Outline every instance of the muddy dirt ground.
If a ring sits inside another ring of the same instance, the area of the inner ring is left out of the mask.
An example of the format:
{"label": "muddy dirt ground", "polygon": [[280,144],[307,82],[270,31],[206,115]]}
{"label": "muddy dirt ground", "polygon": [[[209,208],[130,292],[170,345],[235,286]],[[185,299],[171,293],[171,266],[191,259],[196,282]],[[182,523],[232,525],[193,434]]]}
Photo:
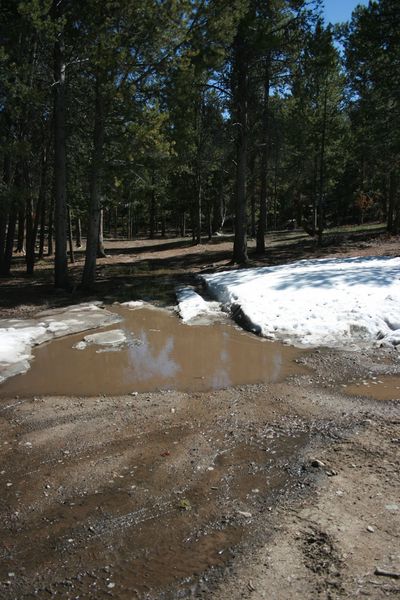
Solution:
{"label": "muddy dirt ground", "polygon": [[[170,391],[94,397],[11,397],[0,402],[0,597],[6,599],[44,598],[149,599],[207,598],[211,600],[313,598],[399,597],[400,593],[400,489],[399,468],[400,424],[400,366],[398,350],[380,349],[367,352],[342,352],[318,348],[298,358],[299,373],[280,382],[258,385],[241,385],[213,392],[182,392]],[[186,242],[167,241],[145,242],[113,244],[111,257],[99,262],[100,283],[95,296],[108,301],[144,298],[170,304],[175,281],[192,281],[198,271],[228,267],[228,241],[190,249]],[[77,291],[70,295],[51,294],[50,265],[44,260],[33,283],[27,281],[19,271],[1,287],[1,316],[28,316],[45,307],[75,303],[87,298]],[[339,240],[320,250],[290,240],[273,243],[268,261],[274,262],[319,255],[399,254],[398,240],[384,238]],[[153,293],[155,277],[159,284],[157,297]],[[73,269],[77,275],[82,264],[79,260]]]}

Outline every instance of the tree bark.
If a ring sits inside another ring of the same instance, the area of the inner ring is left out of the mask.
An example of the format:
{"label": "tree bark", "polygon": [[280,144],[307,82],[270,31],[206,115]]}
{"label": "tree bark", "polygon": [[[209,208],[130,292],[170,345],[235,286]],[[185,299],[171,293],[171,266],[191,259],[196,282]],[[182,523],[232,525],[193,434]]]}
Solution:
{"label": "tree bark", "polygon": [[201,175],[199,172],[197,179],[197,191],[196,214],[196,244],[201,245],[202,221],[202,192],[203,194],[202,186],[202,182]]}
{"label": "tree bark", "polygon": [[320,174],[319,183],[318,206],[318,244],[322,244],[322,238],[324,227],[324,197],[325,175],[325,146],[326,136],[327,114],[327,105],[328,91],[325,87],[324,97],[323,116],[320,155]]}
{"label": "tree bark", "polygon": [[395,218],[395,208],[396,186],[396,175],[393,170],[389,173],[388,196],[388,204],[387,229],[389,233],[393,234],[394,230]]}
{"label": "tree bark", "polygon": [[250,213],[251,217],[250,226],[250,234],[253,239],[257,238],[256,237],[256,194],[255,190],[256,186],[255,165],[255,155],[256,154],[252,153],[249,163],[249,181]]}
{"label": "tree bark", "polygon": [[99,74],[97,74],[95,88],[95,120],[93,136],[93,152],[91,164],[90,193],[89,218],[84,269],[82,279],[82,287],[90,288],[94,286],[96,271],[96,262],[99,240],[100,223],[101,181],[105,123],[104,102],[102,83]]}
{"label": "tree bark", "polygon": [[398,180],[397,173],[393,170],[391,170],[389,178],[389,211],[388,211],[390,218],[388,218],[388,232],[396,236],[399,232],[400,226],[400,201],[398,191]]}
{"label": "tree bark", "polygon": [[246,48],[246,44],[243,32],[243,27],[241,24],[235,39],[234,46],[235,61],[234,70],[236,75],[235,100],[238,128],[236,153],[237,157],[236,183],[235,190],[236,194],[235,201],[235,231],[233,251],[233,262],[240,264],[248,262],[247,249],[247,217],[246,194],[247,162],[247,128],[248,78],[248,64]]}
{"label": "tree bark", "polygon": [[4,257],[1,267],[0,276],[4,277],[8,277],[10,274],[11,264],[13,251],[14,241],[17,219],[17,212],[16,208],[13,204],[9,213],[9,217],[7,231],[6,242],[5,246]]}
{"label": "tree bark", "polygon": [[68,240],[69,252],[70,262],[73,263],[75,262],[73,244],[72,223],[71,210],[69,206],[67,206],[68,228]]}
{"label": "tree bark", "polygon": [[25,207],[20,209],[18,213],[18,220],[17,239],[16,252],[19,253],[23,253],[24,251],[25,231]]}
{"label": "tree bark", "polygon": [[51,198],[50,203],[49,209],[48,228],[48,247],[47,254],[48,256],[52,256],[54,252],[53,245],[53,240],[54,218],[54,198]]}
{"label": "tree bark", "polygon": [[46,197],[47,195],[45,194],[43,199],[43,203],[41,207],[40,224],[39,248],[38,254],[38,258],[39,260],[43,258],[44,254],[45,233],[46,217]]}
{"label": "tree bark", "polygon": [[[56,84],[54,88],[54,162],[55,194],[55,211],[54,218],[55,240],[54,281],[56,288],[69,289],[70,285],[69,281],[67,257],[67,210],[66,187],[66,157],[65,134],[65,118],[66,110],[65,87],[66,67],[65,62],[63,33],[61,32],[54,46],[54,76]],[[59,13],[55,0],[53,4],[55,14]]]}
{"label": "tree bark", "polygon": [[271,56],[269,52],[266,58],[264,81],[264,93],[262,117],[262,150],[260,164],[260,180],[261,184],[260,195],[260,205],[259,218],[257,230],[256,252],[260,254],[265,254],[265,240],[267,221],[267,192],[269,148],[269,104],[271,61]]}
{"label": "tree bark", "polygon": [[[0,273],[4,261],[6,241],[7,235],[7,226],[9,215],[9,208],[4,201],[0,209]],[[10,157],[7,153],[4,158],[3,175],[3,183],[5,188],[9,190],[11,182],[11,161]]]}
{"label": "tree bark", "polygon": [[25,213],[26,213],[26,254],[25,258],[26,264],[26,271],[28,275],[32,275],[34,270],[35,256],[35,249],[34,226],[32,213],[33,209],[32,193],[27,170],[28,166],[26,164],[23,169],[25,169],[24,178],[27,193]]}
{"label": "tree bark", "polygon": [[76,241],[76,246],[77,248],[81,248],[82,246],[82,239],[81,224],[81,220],[78,216],[75,221]]}
{"label": "tree bark", "polygon": [[[47,147],[44,147],[42,152],[40,184],[38,194],[34,219],[31,231],[27,220],[27,230],[26,253],[27,273],[32,274],[34,270],[35,260],[35,252],[37,236],[39,228],[39,222],[43,217],[43,205],[45,204],[45,200],[47,189],[48,154],[50,142],[48,142]],[[41,246],[41,256],[43,256],[43,246]]]}
{"label": "tree bark", "polygon": [[103,209],[100,210],[99,231],[99,236],[97,252],[97,258],[106,258],[106,254],[104,244],[104,213]]}
{"label": "tree bark", "polygon": [[156,196],[154,186],[154,177],[153,175],[152,184],[152,188],[150,197],[149,226],[149,236],[151,240],[155,237],[156,221]]}
{"label": "tree bark", "polygon": [[3,209],[0,215],[0,269],[1,271],[1,266],[4,260],[5,248],[7,229],[8,212],[4,209]]}

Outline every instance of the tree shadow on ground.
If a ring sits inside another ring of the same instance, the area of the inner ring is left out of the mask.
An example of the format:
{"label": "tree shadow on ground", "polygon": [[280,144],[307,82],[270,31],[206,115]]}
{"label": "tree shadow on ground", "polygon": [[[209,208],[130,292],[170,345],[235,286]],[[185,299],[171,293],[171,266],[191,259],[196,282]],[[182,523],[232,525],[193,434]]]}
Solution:
{"label": "tree shadow on ground", "polygon": [[[48,306],[61,307],[80,302],[102,299],[106,302],[140,299],[169,304],[174,302],[174,291],[176,286],[196,283],[198,274],[228,271],[237,272],[238,266],[230,263],[232,255],[232,235],[214,237],[212,242],[194,246],[191,239],[173,238],[165,240],[141,240],[135,245],[121,240],[121,246],[107,249],[108,258],[98,260],[96,285],[93,292],[82,292],[78,287],[81,278],[83,265],[83,251],[77,252],[77,263],[71,267],[71,277],[74,287],[72,293],[56,291],[53,286],[53,268],[52,259],[47,258],[39,264],[33,277],[24,276],[24,257],[17,257],[13,264],[15,272],[11,278],[0,280],[0,309],[5,309],[8,317],[14,307],[28,316],[37,310]],[[378,238],[386,239],[384,229],[379,231],[326,235],[322,246],[317,246],[316,241],[300,232],[266,235],[267,246],[265,256],[256,255],[254,239],[249,241],[249,262],[243,268],[268,267],[280,265],[304,259],[322,258],[351,250],[353,254],[367,241]],[[301,278],[285,283],[289,286],[302,285]],[[354,283],[359,275],[354,271]],[[327,280],[321,285],[329,285]],[[388,279],[382,274],[382,279]],[[319,284],[316,278],[314,284]],[[330,276],[335,277],[334,271]]]}

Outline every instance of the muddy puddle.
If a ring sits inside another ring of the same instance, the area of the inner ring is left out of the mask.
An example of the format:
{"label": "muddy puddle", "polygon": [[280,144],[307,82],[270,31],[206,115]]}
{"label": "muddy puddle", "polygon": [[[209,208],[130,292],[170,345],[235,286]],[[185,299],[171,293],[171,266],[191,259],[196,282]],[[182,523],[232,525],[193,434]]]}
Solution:
{"label": "muddy puddle", "polygon": [[120,348],[95,345],[89,345],[84,349],[73,348],[83,342],[84,334],[72,335],[40,346],[34,352],[34,358],[28,373],[9,379],[0,386],[0,397],[47,395],[76,395],[80,396],[117,395],[166,389],[189,391],[201,391],[224,388],[241,384],[275,382],[303,370],[293,361],[302,353],[297,349],[275,342],[269,342],[246,332],[231,324],[216,322],[206,325],[185,325],[173,314],[165,310],[142,308],[134,310],[112,307],[122,317],[124,322],[101,331],[122,330],[127,342]]}
{"label": "muddy puddle", "polygon": [[400,401],[400,376],[379,376],[348,385],[344,388],[345,394],[352,396],[360,396],[369,398],[380,401]]}

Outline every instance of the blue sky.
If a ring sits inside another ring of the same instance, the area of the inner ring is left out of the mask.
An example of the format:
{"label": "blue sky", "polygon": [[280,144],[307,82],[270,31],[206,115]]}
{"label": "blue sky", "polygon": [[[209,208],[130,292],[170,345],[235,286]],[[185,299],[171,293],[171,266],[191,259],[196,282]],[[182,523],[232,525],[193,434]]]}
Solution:
{"label": "blue sky", "polygon": [[325,8],[324,12],[326,23],[330,22],[333,23],[349,20],[351,16],[351,14],[355,7],[359,4],[367,5],[369,0],[324,0]]}

